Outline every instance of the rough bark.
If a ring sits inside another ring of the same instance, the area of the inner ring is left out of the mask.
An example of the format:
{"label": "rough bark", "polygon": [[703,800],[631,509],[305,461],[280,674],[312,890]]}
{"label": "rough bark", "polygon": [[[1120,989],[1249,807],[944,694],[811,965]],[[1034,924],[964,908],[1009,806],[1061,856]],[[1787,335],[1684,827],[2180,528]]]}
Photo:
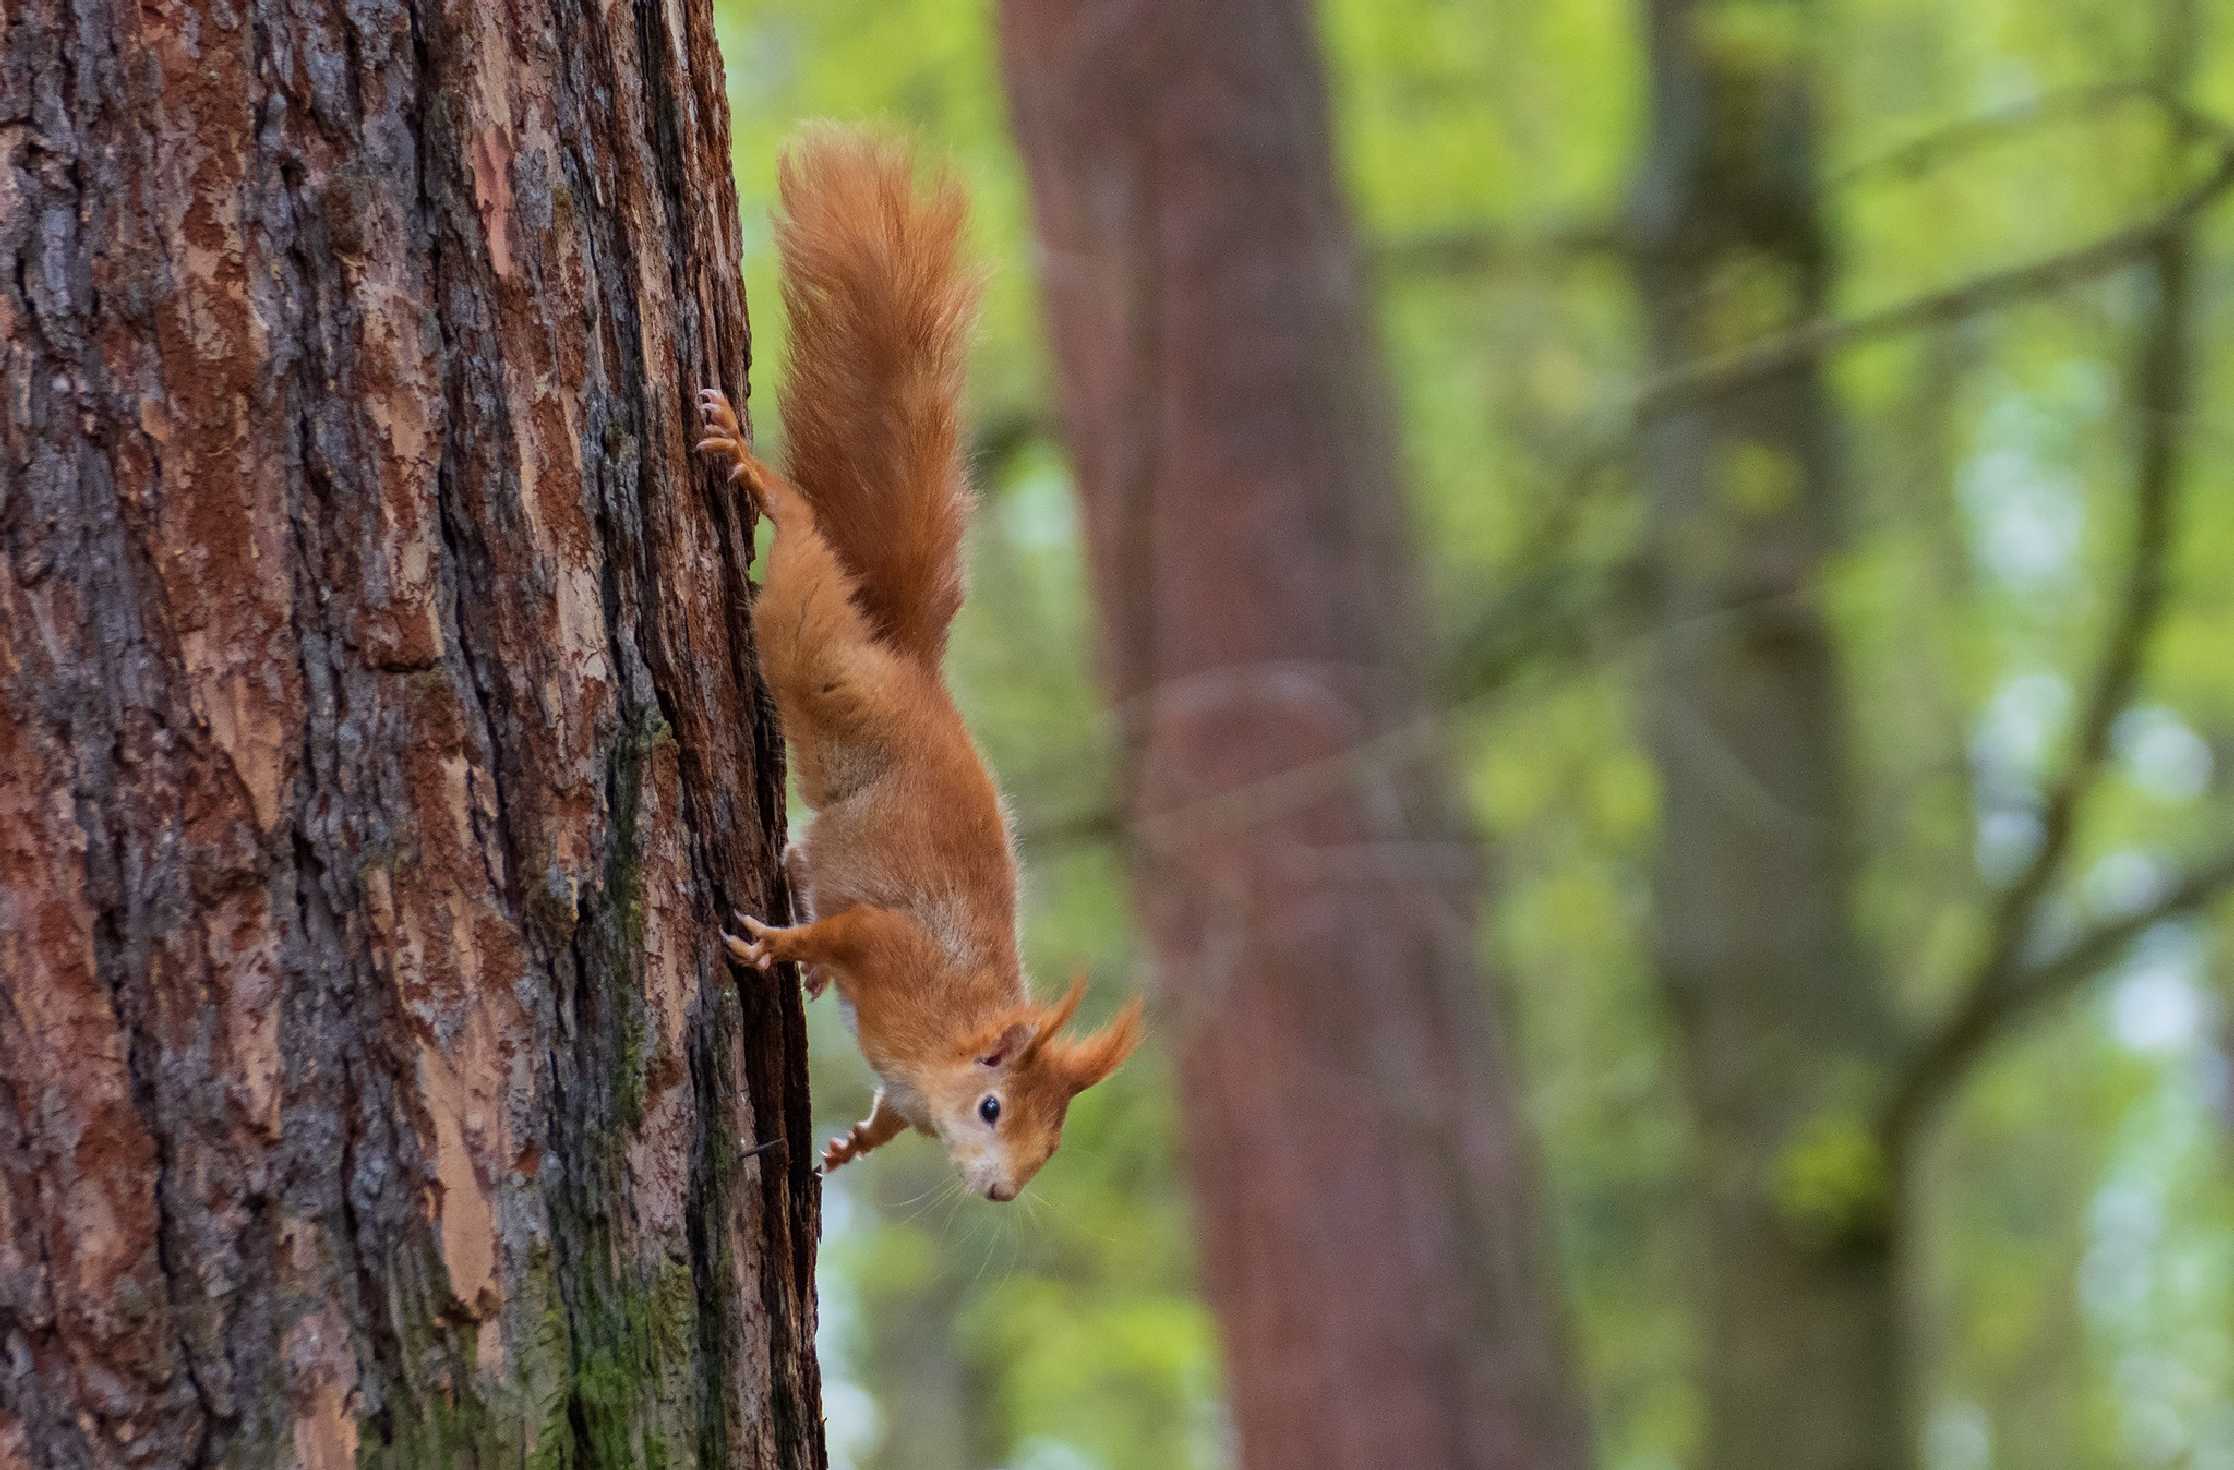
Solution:
{"label": "rough bark", "polygon": [[705,0],[598,9],[370,0],[324,5],[11,0],[0,29],[0,1343],[0,1463],[38,1465],[820,1465],[811,1272],[816,1224],[800,1009],[788,991],[732,982],[708,940],[724,906],[780,907],[781,753],[747,633],[749,524],[688,455],[691,390],[713,381],[741,391],[748,353],[721,71]]}
{"label": "rough bark", "polygon": [[1574,1467],[1586,1463],[1585,1433],[1566,1380],[1535,1183],[1490,990],[1476,960],[1479,860],[1425,731],[1412,558],[1357,253],[1335,178],[1312,8],[1300,0],[1128,4],[1009,0],[1002,13],[1005,62],[1042,242],[1046,298],[1114,695],[1133,754],[1128,809],[1141,914],[1162,976],[1179,1057],[1186,1149],[1199,1206],[1205,1287],[1222,1321],[1241,1456],[1249,1467]]}
{"label": "rough bark", "polygon": [[[1870,1125],[1894,1022],[1853,920],[1854,824],[1845,746],[1849,724],[1835,643],[1820,606],[1821,570],[1836,542],[1844,492],[1834,412],[1813,356],[1724,391],[1695,394],[1647,412],[1637,455],[1649,512],[1648,560],[1656,629],[1640,705],[1663,796],[1653,938],[1700,1132],[1707,1251],[1702,1289],[1707,1436],[1698,1463],[1724,1470],[1886,1470],[1909,1463],[1890,1184]],[[1653,366],[1667,374],[1824,314],[1832,269],[1816,202],[1813,103],[1806,73],[1805,6],[1789,13],[1785,45],[1712,0],[1654,0],[1649,9],[1650,137],[1633,204]]]}

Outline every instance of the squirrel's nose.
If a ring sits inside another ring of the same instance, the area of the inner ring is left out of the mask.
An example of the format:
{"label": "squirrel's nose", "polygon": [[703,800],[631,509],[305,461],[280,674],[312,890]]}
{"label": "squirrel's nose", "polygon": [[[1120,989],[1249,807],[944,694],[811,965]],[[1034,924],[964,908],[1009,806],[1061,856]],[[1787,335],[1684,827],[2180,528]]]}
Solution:
{"label": "squirrel's nose", "polygon": [[986,1194],[989,1199],[1000,1202],[1013,1201],[1017,1196],[1018,1191],[1015,1187],[1002,1184],[996,1184],[987,1187]]}

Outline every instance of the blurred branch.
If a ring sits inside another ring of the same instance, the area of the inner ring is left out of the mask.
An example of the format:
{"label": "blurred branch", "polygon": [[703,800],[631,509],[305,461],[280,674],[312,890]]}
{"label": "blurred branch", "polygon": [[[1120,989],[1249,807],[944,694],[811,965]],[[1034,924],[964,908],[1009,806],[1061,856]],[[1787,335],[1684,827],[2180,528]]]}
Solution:
{"label": "blurred branch", "polygon": [[[1723,391],[1864,340],[1918,327],[1966,320],[2003,305],[2096,277],[2168,248],[2183,253],[2185,230],[2205,208],[2234,185],[2234,142],[2227,142],[2207,175],[2153,218],[2082,247],[1860,316],[1818,322],[1738,352],[1660,377],[1633,400],[1623,430],[1588,437],[1594,445],[1577,461],[1566,488],[1544,515],[1520,564],[1542,568],[1492,603],[1455,642],[1440,682],[1448,706],[1462,706],[1494,692],[1537,658],[1573,646],[1605,615],[1641,611],[1632,564],[1620,564],[1583,577],[1554,566],[1608,468],[1623,462],[1636,425],[1653,410],[1694,395]],[[2148,427],[2137,499],[2135,562],[2123,613],[2097,684],[2113,681],[2088,703],[2108,708],[2101,735],[2081,740],[2082,749],[2106,743],[2108,726],[2130,692],[2147,630],[2158,613],[2173,471],[2173,433],[2184,374],[2145,367],[2140,396]],[[1085,841],[1123,829],[1123,822],[1098,816],[1057,820],[1040,840]],[[2074,775],[2086,783],[2102,757],[2098,749]],[[2169,316],[2184,316],[2184,305],[2175,301]],[[2027,921],[2038,895],[2024,901]]]}
{"label": "blurred branch", "polygon": [[[2135,528],[2124,597],[2088,693],[2069,764],[2049,792],[2041,813],[2041,836],[2030,863],[2001,896],[1990,932],[1989,947],[1971,983],[1979,990],[1993,990],[2014,965],[2041,904],[2069,854],[2079,814],[2106,761],[2114,720],[2130,701],[2141,672],[2149,636],[2162,611],[2178,457],[2176,444],[2185,354],[2176,320],[2184,314],[2185,286],[2164,294],[2143,360],[2139,409],[2144,433],[2135,496]],[[2175,277],[2184,282],[2184,264]]]}
{"label": "blurred branch", "polygon": [[1949,157],[1992,143],[2017,132],[2090,115],[2133,100],[2165,104],[2162,93],[2148,80],[2128,79],[2055,88],[2024,101],[1959,120],[1832,171],[1826,185],[1834,189],[1850,187],[1874,176],[1912,177],[1932,169]]}
{"label": "blurred branch", "polygon": [[2222,131],[2217,157],[2205,175],[2151,218],[2073,249],[2000,270],[1851,317],[1826,317],[1769,338],[1662,373],[1644,383],[1635,400],[1640,417],[1679,402],[1722,394],[1776,375],[1815,358],[1883,337],[1961,321],[2108,274],[2183,236],[2195,219],[2234,185],[2234,144]]}
{"label": "blurred branch", "polygon": [[[2155,292],[2136,366],[2133,397],[2139,436],[2135,476],[2133,541],[2124,592],[2085,701],[2069,762],[2045,796],[2038,845],[2027,865],[1996,903],[1985,949],[1955,1010],[1898,1086],[1888,1117],[1889,1137],[1902,1138],[1962,1076],[1970,1062],[2015,1018],[2087,978],[2151,922],[2201,905],[2234,881],[2234,858],[2199,867],[2152,909],[2105,926],[2043,967],[2027,970],[2020,959],[2035,933],[2040,911],[2067,864],[2081,813],[2106,764],[2115,718],[2129,705],[2140,679],[2151,635],[2163,612],[2190,389],[2191,260],[2186,225],[2200,202],[2183,212],[2175,208],[2144,247]],[[2165,38],[2167,84],[2177,82],[2190,48],[2193,15],[2186,0],[2170,0]],[[2234,182],[2234,144],[2229,144],[2211,178]],[[2193,202],[2206,197],[2199,188],[2185,197]]]}
{"label": "blurred branch", "polygon": [[[2219,143],[2212,168],[2151,218],[2071,250],[1994,272],[1853,317],[1821,319],[1721,356],[1701,360],[1647,381],[1632,401],[1628,433],[1654,412],[1694,398],[1726,392],[1859,343],[1916,329],[1954,324],[2124,268],[2138,260],[2155,260],[2162,280],[2164,259],[2178,259],[2176,293],[2185,298],[2185,236],[2200,214],[2234,187],[2234,129],[2185,105],[2168,85],[2121,81],[2045,98],[2027,110],[2028,117],[2104,104],[2118,97],[2146,96],[2179,121],[2183,138],[2213,136]],[[1446,685],[1464,699],[1508,681],[1528,660],[1572,646],[1600,615],[1639,605],[1634,579],[1618,567],[1579,591],[1573,574],[1554,565],[1599,472],[1626,453],[1627,433],[1618,433],[1580,461],[1568,490],[1546,515],[1533,552],[1520,564],[1543,567],[1476,617],[1447,666]],[[2138,396],[2146,427],[2139,480],[2134,575],[2127,601],[2128,627],[2111,641],[2137,661],[2141,637],[2157,612],[2174,446],[2172,419],[2180,415],[2186,350],[2178,346],[2178,364],[2145,364]],[[1907,145],[1905,167],[1931,151],[1970,143],[1983,131],[2016,126],[2019,118],[2004,113]],[[2103,670],[2121,686],[2103,692],[2121,701],[2136,671],[2111,662]],[[2184,336],[2151,330],[2151,354]],[[2160,289],[2159,314],[2184,317],[2184,304],[2165,307]],[[1870,167],[1903,166],[1897,155]]]}
{"label": "blurred branch", "polygon": [[1581,568],[1541,563],[1513,588],[1493,599],[1472,618],[1467,630],[1455,640],[1437,685],[1455,708],[1482,700],[1507,686],[1533,665],[1584,651],[1592,636],[1610,624],[1615,633],[1627,632],[1644,611],[1642,565],[1633,557],[1610,566]]}
{"label": "blurred branch", "polygon": [[[1436,277],[1627,258],[1636,248],[1633,236],[1617,213],[1600,216],[1577,215],[1527,229],[1495,225],[1432,229],[1382,240],[1371,251],[1371,262],[1378,273]],[[2172,116],[2188,131],[2197,131],[2197,117],[2154,82],[2131,78],[2052,89],[2025,101],[1957,121],[1836,169],[1826,183],[1832,189],[1848,187],[1879,175],[1914,176],[1960,154],[2021,131],[2089,115],[2128,102],[2151,102]]]}
{"label": "blurred branch", "polygon": [[1912,1136],[1915,1128],[1966,1074],[1970,1065],[2014,1024],[2080,988],[2118,958],[2131,943],[2156,925],[2197,913],[2234,890],[2234,846],[2195,865],[2155,901],[2125,915],[2102,922],[2045,959],[2016,970],[1994,987],[1974,990],[1914,1060],[1884,1113],[1883,1136],[1898,1141]]}
{"label": "blurred branch", "polygon": [[1626,609],[1641,611],[1636,563],[1631,559],[1606,568],[1576,568],[1568,557],[1586,512],[1608,488],[1622,482],[1608,472],[1626,463],[1626,438],[1595,434],[1588,449],[1566,469],[1558,488],[1511,563],[1525,570],[1515,585],[1489,601],[1450,644],[1435,684],[1448,699],[1465,704],[1510,683],[1528,664],[1576,649],[1599,619]]}
{"label": "blurred branch", "polygon": [[1619,219],[1609,218],[1576,218],[1525,231],[1490,227],[1436,230],[1384,240],[1372,249],[1370,264],[1377,275],[1460,276],[1486,271],[1624,258],[1633,248]]}

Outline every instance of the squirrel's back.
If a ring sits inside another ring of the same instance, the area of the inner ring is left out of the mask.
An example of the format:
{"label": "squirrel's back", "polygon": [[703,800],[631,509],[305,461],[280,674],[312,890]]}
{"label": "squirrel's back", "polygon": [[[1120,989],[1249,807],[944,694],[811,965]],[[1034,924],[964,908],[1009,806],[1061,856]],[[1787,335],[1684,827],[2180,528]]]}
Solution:
{"label": "squirrel's back", "polygon": [[791,478],[812,503],[818,528],[857,581],[857,599],[882,641],[935,667],[962,597],[961,541],[973,499],[963,458],[961,411],[967,341],[976,308],[978,281],[960,260],[967,201],[957,181],[942,172],[922,180],[907,146],[859,130],[823,125],[806,130],[781,161],[776,234],[791,341],[789,370],[780,398]]}

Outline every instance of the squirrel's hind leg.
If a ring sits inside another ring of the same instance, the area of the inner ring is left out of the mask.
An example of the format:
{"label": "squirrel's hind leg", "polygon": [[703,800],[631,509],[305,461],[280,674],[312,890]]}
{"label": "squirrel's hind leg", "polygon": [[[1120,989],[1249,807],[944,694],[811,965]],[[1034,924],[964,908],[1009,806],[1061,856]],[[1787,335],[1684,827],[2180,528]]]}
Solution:
{"label": "squirrel's hind leg", "polygon": [[[810,923],[814,916],[809,869],[805,850],[799,843],[787,843],[782,860],[789,894],[791,914],[795,923]],[[819,974],[813,966],[805,963],[800,966],[802,983],[810,996],[818,996],[827,984],[827,978]]]}
{"label": "squirrel's hind leg", "polygon": [[810,996],[834,978],[847,999],[856,1003],[860,987],[883,977],[918,973],[938,962],[936,949],[914,920],[901,912],[872,905],[854,905],[824,918],[789,926],[773,926],[746,914],[735,916],[749,938],[723,932],[724,946],[739,962],[766,972],[779,962],[794,962],[808,969]]}
{"label": "squirrel's hind leg", "polygon": [[802,985],[810,999],[819,997],[828,984],[828,976],[813,958],[815,927],[810,921],[789,927],[770,926],[755,918],[740,913],[734,917],[751,938],[743,939],[724,930],[722,936],[726,950],[739,962],[764,972],[770,971],[776,963],[788,961],[797,964]]}
{"label": "squirrel's hind leg", "polygon": [[702,437],[695,446],[698,452],[710,454],[726,468],[729,483],[741,483],[757,507],[781,525],[794,521],[807,505],[797,489],[758,458],[746,442],[741,423],[725,394],[720,389],[701,389],[700,402]]}
{"label": "squirrel's hind leg", "polygon": [[894,680],[893,654],[879,646],[857,599],[855,578],[823,535],[803,493],[751,454],[727,400],[715,389],[701,395],[706,434],[696,447],[729,467],[730,479],[741,481],[777,526],[753,609],[754,631],[808,802],[821,807],[840,794],[827,788],[833,750],[848,744],[888,740],[895,718],[883,689]]}

